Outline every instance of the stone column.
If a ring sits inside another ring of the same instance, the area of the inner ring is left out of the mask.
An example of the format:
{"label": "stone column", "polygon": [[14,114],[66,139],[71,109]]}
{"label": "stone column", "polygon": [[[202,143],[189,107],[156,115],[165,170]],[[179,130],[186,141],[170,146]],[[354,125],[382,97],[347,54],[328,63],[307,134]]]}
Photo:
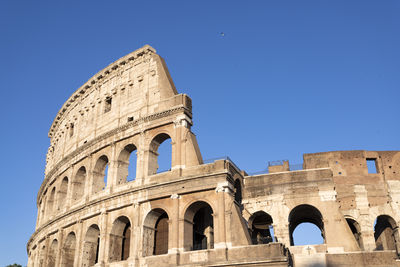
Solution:
{"label": "stone column", "polygon": [[58,242],[56,254],[55,266],[60,266],[61,264],[62,249],[63,245],[63,230],[60,228],[58,231],[57,238]]}
{"label": "stone column", "polygon": [[84,196],[85,202],[87,202],[90,196],[91,194],[92,196],[93,184],[93,167],[94,165],[93,160],[93,155],[91,154],[87,157],[89,163],[87,167],[86,168],[86,179],[85,183]]}
{"label": "stone column", "polygon": [[182,115],[177,116],[174,122],[175,136],[175,138],[172,149],[173,157],[171,161],[172,165],[172,170],[174,169],[185,168],[186,166],[186,135],[189,130],[190,124],[190,120],[186,115],[182,114]]}
{"label": "stone column", "polygon": [[117,184],[117,174],[118,164],[116,152],[116,145],[117,144],[113,143],[111,145],[111,157],[109,160],[109,165],[107,177],[107,183],[106,188],[111,194],[113,191],[113,186],[114,188]]}
{"label": "stone column", "polygon": [[131,242],[130,246],[129,259],[134,259],[134,261],[138,261],[140,248],[139,247],[141,237],[140,220],[140,214],[139,205],[135,202],[133,206],[133,212],[131,213],[135,215],[132,219],[131,232]]}
{"label": "stone column", "polygon": [[373,251],[376,247],[375,242],[373,225],[370,222],[374,220],[370,220],[370,210],[368,198],[368,192],[364,185],[354,185],[354,189],[356,206],[360,213],[359,222],[361,230],[361,235],[365,251]]}
{"label": "stone column", "polygon": [[[43,252],[42,249],[40,249],[40,254],[43,253],[43,255],[40,255],[40,260],[43,260],[41,266],[45,267],[46,265],[47,267],[47,258],[49,247],[49,236],[46,236],[44,242],[43,240],[44,247],[45,245],[45,248]],[[41,248],[43,245],[40,245]]]}
{"label": "stone column", "polygon": [[225,248],[227,247],[226,242],[226,236],[225,203],[225,193],[227,193],[231,190],[229,187],[230,184],[228,182],[224,182],[218,184],[215,190],[217,194],[218,203],[217,210],[217,218],[216,223],[214,220],[214,225],[218,225],[217,231],[214,231],[217,235],[214,234],[215,239],[214,248]]}
{"label": "stone column", "polygon": [[169,248],[168,253],[179,253],[179,201],[180,197],[178,194],[174,194],[170,196],[173,202],[173,211],[171,215],[172,218],[168,218],[171,222],[171,232],[169,237],[170,241],[169,244],[170,244]]}
{"label": "stone column", "polygon": [[144,179],[147,175],[148,170],[147,163],[148,163],[147,158],[147,153],[144,152],[148,149],[144,147],[146,146],[146,140],[144,131],[140,133],[139,143],[137,147],[137,157],[136,178],[136,182],[138,185],[142,185],[144,183]]}
{"label": "stone column", "polygon": [[[171,170],[182,168],[182,155],[183,157],[182,153],[182,127],[181,120],[178,116],[174,122],[174,138],[172,143],[171,141],[171,153],[172,151],[171,160]],[[171,139],[173,138],[171,135]]]}
{"label": "stone column", "polygon": [[109,244],[108,222],[108,214],[106,211],[102,211],[101,215],[100,216],[100,238],[99,253],[98,262],[102,264],[107,263],[108,261],[108,252],[107,248]]}
{"label": "stone column", "polygon": [[76,245],[74,255],[74,267],[82,266],[81,265],[82,257],[81,253],[83,249],[83,243],[84,235],[83,222],[81,221],[80,220],[77,224],[77,228],[78,230],[76,234]]}
{"label": "stone column", "polygon": [[274,233],[274,237],[276,241],[282,243],[287,247],[291,246],[290,245],[289,230],[289,225],[288,223],[284,223],[280,224],[279,222],[273,224]]}

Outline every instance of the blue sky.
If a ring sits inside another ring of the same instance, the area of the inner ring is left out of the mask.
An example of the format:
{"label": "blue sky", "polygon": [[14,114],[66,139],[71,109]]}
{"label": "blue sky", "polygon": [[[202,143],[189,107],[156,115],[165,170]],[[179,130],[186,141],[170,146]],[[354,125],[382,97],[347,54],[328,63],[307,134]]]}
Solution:
{"label": "blue sky", "polygon": [[205,159],[228,155],[241,168],[249,172],[263,170],[270,160],[289,159],[291,163],[302,163],[302,154],[322,151],[362,149],[371,150],[399,150],[400,44],[400,2],[396,0],[376,1],[331,1],[323,0],[307,1],[100,1],[35,1],[3,0],[0,4],[0,75],[2,99],[0,113],[2,126],[1,139],[2,183],[0,197],[3,213],[0,222],[0,267],[14,262],[26,264],[26,243],[33,232],[36,220],[36,195],[44,176],[45,155],[49,144],[47,133],[55,115],[66,99],[95,73],[124,55],[146,44],[153,46],[165,59],[179,92],[188,94],[193,99],[194,131]]}

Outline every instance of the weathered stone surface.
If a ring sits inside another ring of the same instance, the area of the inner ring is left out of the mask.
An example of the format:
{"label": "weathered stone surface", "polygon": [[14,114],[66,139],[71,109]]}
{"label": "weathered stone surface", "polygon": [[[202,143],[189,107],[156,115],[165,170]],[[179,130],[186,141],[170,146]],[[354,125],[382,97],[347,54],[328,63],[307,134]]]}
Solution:
{"label": "weathered stone surface", "polygon": [[[268,173],[251,176],[242,171],[228,159],[221,159],[204,165],[195,135],[191,132],[192,120],[192,101],[186,94],[178,94],[163,60],[150,46],[145,46],[113,63],[95,75],[68,99],[58,113],[49,131],[50,142],[44,180],[37,197],[38,214],[35,231],[28,243],[29,266],[277,266],[398,266],[399,237],[398,233],[400,190],[400,151],[344,151],[304,154],[303,170],[290,171],[289,162],[271,166]],[[294,246],[292,232],[302,222],[313,222],[321,231],[325,243],[318,245]],[[170,170],[158,174],[158,148],[162,142],[169,142],[172,150]],[[376,164],[376,173],[368,173],[367,162]],[[129,173],[130,164],[136,165],[136,174]]]}

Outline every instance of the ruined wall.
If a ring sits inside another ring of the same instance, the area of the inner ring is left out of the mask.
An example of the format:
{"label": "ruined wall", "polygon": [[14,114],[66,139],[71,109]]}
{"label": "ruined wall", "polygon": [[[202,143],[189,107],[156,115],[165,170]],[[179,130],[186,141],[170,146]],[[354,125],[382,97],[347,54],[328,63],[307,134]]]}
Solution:
{"label": "ruined wall", "polygon": [[[400,217],[398,211],[399,192],[400,152],[345,151],[305,154],[303,170],[291,171],[287,160],[281,165],[270,166],[268,173],[251,176],[242,171],[229,159],[221,159],[204,165],[195,134],[191,132],[192,120],[191,98],[183,94],[178,94],[163,60],[151,47],[145,46],[111,64],[95,75],[69,98],[58,113],[49,131],[50,141],[45,176],[37,197],[38,213],[35,232],[26,246],[29,257],[28,266],[239,266],[347,266],[350,261],[353,266],[396,266],[399,239],[397,229]],[[318,245],[294,246],[293,231],[303,222],[313,223],[320,229],[324,242]],[[159,171],[159,146],[167,143],[171,148],[170,169],[164,172]],[[367,162],[376,164],[376,173],[368,173]]]}

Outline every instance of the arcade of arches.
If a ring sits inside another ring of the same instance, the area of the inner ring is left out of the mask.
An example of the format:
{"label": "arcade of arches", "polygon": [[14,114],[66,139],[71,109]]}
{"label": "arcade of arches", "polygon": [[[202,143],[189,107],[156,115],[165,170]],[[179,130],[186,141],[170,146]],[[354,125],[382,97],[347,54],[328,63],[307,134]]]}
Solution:
{"label": "arcade of arches", "polygon": [[[96,74],[71,95],[60,109],[49,130],[50,144],[46,158],[45,176],[37,196],[38,213],[35,231],[27,243],[28,267],[66,267],[99,266],[105,267],[186,266],[287,266],[300,267],[311,266],[369,266],[373,267],[398,266],[400,247],[398,228],[400,221],[400,151],[367,151],[363,150],[339,151],[304,154],[302,167],[294,169],[287,160],[268,165],[268,171],[250,175],[227,157],[204,161],[193,129],[192,99],[185,94],[179,94],[164,61],[151,46],[146,45],[114,62]],[[299,242],[297,234],[303,224],[311,224],[322,241],[315,245],[308,233],[302,233],[305,239]],[[368,166],[373,162],[376,171],[369,171]]]}

